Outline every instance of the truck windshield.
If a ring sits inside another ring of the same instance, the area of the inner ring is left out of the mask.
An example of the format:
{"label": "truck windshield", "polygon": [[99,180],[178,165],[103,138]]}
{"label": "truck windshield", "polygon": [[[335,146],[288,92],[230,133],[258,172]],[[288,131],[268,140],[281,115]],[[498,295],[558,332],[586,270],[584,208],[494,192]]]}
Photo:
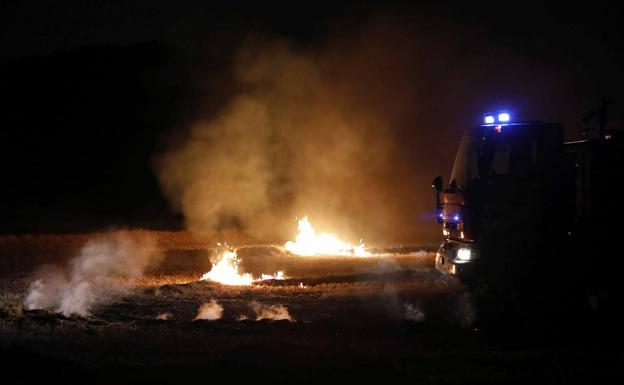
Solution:
{"label": "truck windshield", "polygon": [[[458,189],[466,188],[470,183],[475,180],[484,177],[491,181],[494,179],[509,175],[510,169],[510,157],[511,151],[509,143],[504,140],[492,140],[495,138],[488,138],[484,137],[478,139],[474,136],[465,136],[461,140],[450,178],[451,184],[454,182]],[[481,177],[480,172],[486,174]]]}
{"label": "truck windshield", "polygon": [[461,140],[457,154],[454,163],[450,179],[451,184],[455,183],[460,189],[468,185],[471,180],[478,179],[478,148],[477,143],[475,143],[472,136],[464,136]]}

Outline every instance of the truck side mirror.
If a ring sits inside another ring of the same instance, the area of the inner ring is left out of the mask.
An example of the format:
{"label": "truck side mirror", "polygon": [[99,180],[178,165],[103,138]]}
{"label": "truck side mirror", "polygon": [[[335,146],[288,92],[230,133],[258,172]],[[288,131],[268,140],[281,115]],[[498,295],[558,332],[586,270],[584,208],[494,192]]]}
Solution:
{"label": "truck side mirror", "polygon": [[441,176],[438,176],[434,178],[432,184],[432,188],[438,193],[442,191],[443,187],[443,181]]}

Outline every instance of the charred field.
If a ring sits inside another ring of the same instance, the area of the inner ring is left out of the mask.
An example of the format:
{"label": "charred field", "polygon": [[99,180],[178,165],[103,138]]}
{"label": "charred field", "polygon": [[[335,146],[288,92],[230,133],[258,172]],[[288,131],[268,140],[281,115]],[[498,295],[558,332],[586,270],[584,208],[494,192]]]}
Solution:
{"label": "charred field", "polygon": [[[29,310],[23,305],[34,275],[28,256],[45,249],[58,255],[58,263],[66,263],[72,250],[84,239],[57,236],[3,239],[5,261],[15,260],[1,279],[0,316],[0,349],[4,370],[20,382],[44,381],[51,372],[69,382],[178,383],[185,381],[315,382],[335,379],[368,382],[486,383],[573,382],[613,378],[622,355],[604,341],[609,339],[603,333],[586,337],[575,322],[560,328],[560,334],[547,330],[523,329],[520,322],[484,326],[484,314],[473,292],[456,282],[447,280],[434,271],[432,250],[423,247],[387,246],[376,250],[382,255],[370,257],[295,257],[272,245],[257,245],[238,248],[240,270],[258,276],[264,272],[284,271],[285,279],[269,279],[246,286],[230,286],[198,279],[210,269],[213,255],[205,240],[172,233],[158,235],[158,247],[163,257],[138,278],[115,278],[106,284],[128,288],[111,296],[104,292],[85,315],[67,315],[51,310]],[[198,320],[200,307],[216,302],[219,315]],[[19,270],[19,263],[30,268]]]}

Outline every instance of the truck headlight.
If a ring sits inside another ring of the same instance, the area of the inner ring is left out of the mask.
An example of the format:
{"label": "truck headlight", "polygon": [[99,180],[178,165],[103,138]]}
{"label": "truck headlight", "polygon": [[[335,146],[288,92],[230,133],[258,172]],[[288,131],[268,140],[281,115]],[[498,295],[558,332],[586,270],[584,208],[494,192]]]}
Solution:
{"label": "truck headlight", "polygon": [[470,248],[462,247],[464,248],[459,248],[457,252],[456,259],[460,260],[461,261],[470,261],[473,257],[472,252]]}

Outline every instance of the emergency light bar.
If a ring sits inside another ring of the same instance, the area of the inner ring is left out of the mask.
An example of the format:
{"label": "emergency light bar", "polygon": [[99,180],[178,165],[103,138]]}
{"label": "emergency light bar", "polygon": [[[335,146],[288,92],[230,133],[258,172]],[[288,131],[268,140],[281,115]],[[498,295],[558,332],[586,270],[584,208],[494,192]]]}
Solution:
{"label": "emergency light bar", "polygon": [[509,113],[505,111],[501,111],[500,113],[494,114],[489,113],[484,115],[484,123],[487,124],[504,123],[508,123],[511,121],[511,117]]}

